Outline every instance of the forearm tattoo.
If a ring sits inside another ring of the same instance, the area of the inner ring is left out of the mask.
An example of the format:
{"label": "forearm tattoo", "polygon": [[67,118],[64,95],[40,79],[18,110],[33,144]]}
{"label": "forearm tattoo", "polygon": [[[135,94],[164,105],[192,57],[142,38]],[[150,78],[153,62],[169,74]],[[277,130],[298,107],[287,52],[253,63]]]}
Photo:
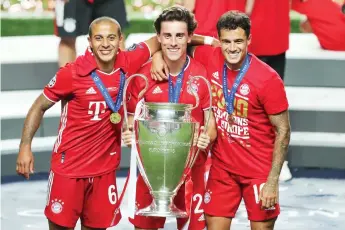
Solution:
{"label": "forearm tattoo", "polygon": [[40,125],[43,116],[45,112],[45,111],[52,107],[54,103],[46,99],[44,95],[40,95],[36,100],[30,109],[25,120],[21,139],[20,146],[25,145],[30,145],[35,134]]}
{"label": "forearm tattoo", "polygon": [[284,111],[284,112],[274,115],[270,115],[270,120],[272,124],[275,128],[276,130],[276,134],[273,153],[272,163],[271,170],[269,174],[268,181],[278,182],[276,181],[278,181],[281,169],[286,157],[290,140],[290,134],[291,134],[289,118],[288,111]]}

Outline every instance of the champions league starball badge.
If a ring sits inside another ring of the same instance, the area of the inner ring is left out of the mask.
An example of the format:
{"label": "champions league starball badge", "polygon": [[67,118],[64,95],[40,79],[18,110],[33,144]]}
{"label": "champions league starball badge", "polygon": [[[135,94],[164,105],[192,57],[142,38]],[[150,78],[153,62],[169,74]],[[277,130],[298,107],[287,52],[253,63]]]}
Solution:
{"label": "champions league starball badge", "polygon": [[121,121],[121,116],[120,114],[116,112],[117,113],[113,113],[110,115],[110,119],[111,123],[116,124],[120,123]]}

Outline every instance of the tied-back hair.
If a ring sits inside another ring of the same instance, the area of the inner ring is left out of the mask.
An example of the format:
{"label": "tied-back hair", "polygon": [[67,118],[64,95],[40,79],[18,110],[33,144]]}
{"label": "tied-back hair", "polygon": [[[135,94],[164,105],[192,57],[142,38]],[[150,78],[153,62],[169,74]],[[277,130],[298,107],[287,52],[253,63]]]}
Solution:
{"label": "tied-back hair", "polygon": [[217,23],[217,30],[219,38],[220,36],[220,32],[222,29],[229,30],[235,30],[238,28],[242,28],[245,32],[247,38],[249,37],[250,33],[251,23],[249,18],[246,14],[236,10],[232,11],[229,11],[223,14],[220,18]]}
{"label": "tied-back hair", "polygon": [[195,19],[194,14],[190,12],[190,11],[183,7],[178,6],[174,6],[172,7],[166,8],[158,17],[155,21],[154,24],[155,29],[157,34],[160,34],[161,28],[161,23],[165,21],[179,21],[184,22],[187,24],[188,32],[189,35],[193,33],[197,26],[197,23]]}

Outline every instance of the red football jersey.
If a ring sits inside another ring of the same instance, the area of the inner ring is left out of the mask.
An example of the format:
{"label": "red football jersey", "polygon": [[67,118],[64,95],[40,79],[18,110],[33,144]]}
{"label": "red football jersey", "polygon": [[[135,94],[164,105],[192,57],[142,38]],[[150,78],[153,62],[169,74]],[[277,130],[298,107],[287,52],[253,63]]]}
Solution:
{"label": "red football jersey", "polygon": [[[212,150],[212,164],[216,164],[232,173],[243,176],[253,178],[267,178],[269,172],[271,168],[273,148],[274,147],[275,135],[274,129],[269,120],[268,114],[276,114],[284,111],[288,109],[288,103],[283,83],[280,77],[274,70],[260,60],[252,54],[248,71],[242,80],[235,95],[234,106],[234,121],[229,125],[223,92],[222,81],[224,58],[219,47],[215,48],[208,46],[202,46],[196,48],[194,55],[196,59],[206,66],[208,76],[212,85],[212,90],[214,114],[216,119],[218,134]],[[230,91],[238,72],[227,69],[228,91]]]}
{"label": "red football jersey", "polygon": [[195,18],[198,23],[198,25],[195,31],[196,34],[198,34],[210,36],[215,37],[217,38],[218,36],[216,25],[221,15],[227,12],[228,4],[228,0],[217,0],[216,4],[213,0],[197,0],[195,4],[194,15],[195,13]]}
{"label": "red football jersey", "polygon": [[[109,117],[112,112],[106,103],[104,98],[90,75],[92,71],[96,71],[108,91],[114,102],[115,102],[119,89],[120,83],[120,68],[126,73],[136,71],[150,58],[150,51],[145,43],[139,43],[134,50],[125,52],[119,51],[116,60],[113,73],[108,74],[97,70],[97,65],[94,57],[91,52],[86,51],[85,55],[78,57],[76,61],[60,69],[55,76],[44,89],[44,94],[49,101],[56,102],[62,99],[62,104],[61,117],[57,139],[53,151],[51,164],[52,170],[56,173],[70,177],[77,177],[77,178],[101,175],[113,170],[118,167],[121,157],[121,130],[122,122],[115,125],[110,122]],[[122,106],[119,113],[123,115]]]}
{"label": "red football jersey", "polygon": [[341,11],[341,6],[331,0],[309,0],[305,2],[302,2],[298,0],[292,0],[292,9],[302,14],[306,15],[314,33],[317,37],[320,43],[322,48],[330,50],[345,51],[345,15]]}
{"label": "red football jersey", "polygon": [[250,17],[251,21],[251,29],[252,39],[251,44],[249,47],[249,51],[256,55],[277,55],[283,53],[287,51],[289,47],[290,19],[289,15],[290,9],[289,0],[261,0],[255,2],[252,14]]}
{"label": "red football jersey", "polygon": [[[192,117],[203,126],[204,120],[204,110],[210,108],[210,98],[208,89],[206,83],[201,79],[197,79],[192,81],[191,85],[188,84],[190,77],[195,76],[202,76],[206,78],[206,69],[199,63],[192,58],[188,57],[188,64],[186,65],[183,80],[179,102],[180,103],[196,105],[196,100],[192,93],[189,89],[193,86],[193,89],[197,91],[199,98],[199,106],[192,111]],[[139,73],[143,74],[148,77],[149,83],[149,87],[144,96],[145,102],[169,102],[169,86],[168,81],[164,81],[160,82],[152,80],[150,74],[151,62],[149,62],[140,69]],[[133,113],[135,111],[135,107],[138,101],[138,95],[145,86],[145,81],[141,78],[137,78],[133,79],[133,85],[131,82],[131,99],[130,99],[128,111]],[[173,77],[173,82],[175,86],[177,77]]]}
{"label": "red football jersey", "polygon": [[245,12],[246,0],[228,0],[228,11],[233,10],[237,10],[243,12]]}

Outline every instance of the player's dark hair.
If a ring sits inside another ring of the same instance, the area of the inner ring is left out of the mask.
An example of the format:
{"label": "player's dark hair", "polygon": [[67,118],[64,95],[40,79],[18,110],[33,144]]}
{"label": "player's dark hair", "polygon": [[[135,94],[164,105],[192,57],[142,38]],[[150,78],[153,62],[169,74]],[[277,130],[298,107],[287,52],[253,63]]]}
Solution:
{"label": "player's dark hair", "polygon": [[345,14],[345,2],[342,6],[342,13]]}
{"label": "player's dark hair", "polygon": [[247,38],[249,37],[250,33],[251,23],[249,18],[246,14],[239,11],[228,11],[221,16],[217,23],[217,28],[218,36],[220,36],[220,31],[223,30],[235,30],[238,28],[242,28],[245,32]]}
{"label": "player's dark hair", "polygon": [[117,20],[114,19],[110,17],[102,16],[104,17],[101,17],[97,18],[90,23],[89,27],[89,31],[88,33],[90,38],[92,35],[92,29],[93,25],[97,24],[101,22],[108,21],[114,23],[118,26],[118,35],[121,36],[121,27]]}
{"label": "player's dark hair", "polygon": [[164,10],[163,11],[154,22],[154,26],[157,34],[161,33],[161,23],[165,21],[181,21],[186,23],[187,24],[188,32],[189,35],[193,33],[197,26],[197,23],[195,19],[194,14],[187,10],[186,8],[178,6],[174,6],[168,8]]}

